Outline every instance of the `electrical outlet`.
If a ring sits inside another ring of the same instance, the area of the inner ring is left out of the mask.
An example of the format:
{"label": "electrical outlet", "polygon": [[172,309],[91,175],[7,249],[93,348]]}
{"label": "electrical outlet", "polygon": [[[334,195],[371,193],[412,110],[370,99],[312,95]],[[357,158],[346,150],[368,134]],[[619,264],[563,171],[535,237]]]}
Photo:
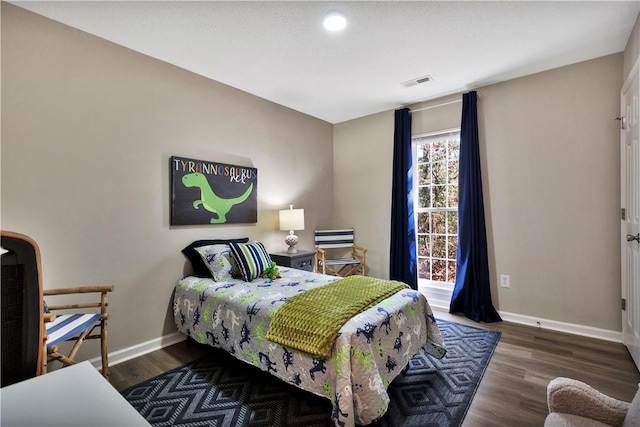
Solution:
{"label": "electrical outlet", "polygon": [[507,288],[511,287],[510,286],[510,276],[508,275],[500,275],[500,287]]}

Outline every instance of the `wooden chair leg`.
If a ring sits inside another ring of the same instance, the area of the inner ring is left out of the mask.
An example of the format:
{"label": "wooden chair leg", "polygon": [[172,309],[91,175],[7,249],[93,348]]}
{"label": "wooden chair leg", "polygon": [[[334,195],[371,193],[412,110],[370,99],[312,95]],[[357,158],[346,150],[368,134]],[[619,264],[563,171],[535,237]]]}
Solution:
{"label": "wooden chair leg", "polygon": [[77,352],[84,341],[86,336],[90,333],[92,329],[89,329],[84,331],[81,335],[79,335],[74,344],[69,354],[66,358],[71,359],[69,360],[74,359]]}
{"label": "wooden chair leg", "polygon": [[[68,357],[59,352],[59,345],[53,345],[47,353],[45,357],[46,362],[53,360],[58,361],[63,364],[63,368],[70,365],[76,364],[76,362]],[[46,368],[44,368],[44,373],[46,373]]]}
{"label": "wooden chair leg", "polygon": [[56,352],[54,353],[50,353],[48,357],[52,360],[56,360],[62,363],[64,367],[74,365],[78,363],[74,360],[60,353]]}
{"label": "wooden chair leg", "polygon": [[360,264],[348,264],[341,267],[337,274],[341,277],[347,277],[358,273],[359,265]]}
{"label": "wooden chair leg", "polygon": [[48,352],[46,342],[46,338],[45,336],[45,341],[42,348],[42,359],[41,374],[45,374],[47,373],[48,359]]}
{"label": "wooden chair leg", "polygon": [[108,381],[109,379],[108,353],[107,342],[107,321],[103,318],[101,325],[101,344],[102,366],[102,374]]}

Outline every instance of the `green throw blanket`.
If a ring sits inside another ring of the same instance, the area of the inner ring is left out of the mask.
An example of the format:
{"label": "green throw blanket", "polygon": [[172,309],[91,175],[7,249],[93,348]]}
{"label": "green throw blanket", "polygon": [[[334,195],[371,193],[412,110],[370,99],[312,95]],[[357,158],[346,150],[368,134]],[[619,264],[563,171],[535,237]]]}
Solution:
{"label": "green throw blanket", "polygon": [[409,286],[400,282],[360,276],[350,276],[345,278],[314,289],[308,290],[292,297],[281,306],[275,313],[268,330],[266,338],[271,341],[303,351],[317,357],[330,357],[334,343],[340,328],[352,317]]}

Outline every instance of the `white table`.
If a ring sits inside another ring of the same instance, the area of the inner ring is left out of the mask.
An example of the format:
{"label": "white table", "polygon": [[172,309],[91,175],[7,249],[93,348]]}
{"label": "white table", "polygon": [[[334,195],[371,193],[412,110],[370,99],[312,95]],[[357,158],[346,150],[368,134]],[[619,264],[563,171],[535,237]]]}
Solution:
{"label": "white table", "polygon": [[146,426],[150,425],[126,400],[89,362],[85,361],[81,363],[26,380],[0,389],[0,425],[5,426],[81,426],[85,427],[96,426]]}

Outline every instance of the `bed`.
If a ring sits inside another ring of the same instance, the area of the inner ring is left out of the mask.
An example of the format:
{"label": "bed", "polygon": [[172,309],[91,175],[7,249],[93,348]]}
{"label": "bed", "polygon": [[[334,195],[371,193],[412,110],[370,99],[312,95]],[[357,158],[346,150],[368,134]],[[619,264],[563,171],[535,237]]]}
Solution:
{"label": "bed", "polygon": [[175,323],[179,331],[200,343],[223,349],[235,357],[300,388],[331,400],[333,408],[332,419],[337,426],[349,426],[369,424],[384,415],[389,405],[388,386],[416,353],[424,351],[439,358],[445,355],[444,344],[428,302],[420,293],[409,289],[403,289],[348,320],[340,330],[329,357],[314,357],[307,353],[267,340],[266,336],[274,314],[290,298],[302,292],[329,284],[341,278],[279,266],[280,277],[275,279],[257,277],[249,281],[229,277],[218,281],[205,277],[187,276],[179,281],[175,289],[173,307]]}

